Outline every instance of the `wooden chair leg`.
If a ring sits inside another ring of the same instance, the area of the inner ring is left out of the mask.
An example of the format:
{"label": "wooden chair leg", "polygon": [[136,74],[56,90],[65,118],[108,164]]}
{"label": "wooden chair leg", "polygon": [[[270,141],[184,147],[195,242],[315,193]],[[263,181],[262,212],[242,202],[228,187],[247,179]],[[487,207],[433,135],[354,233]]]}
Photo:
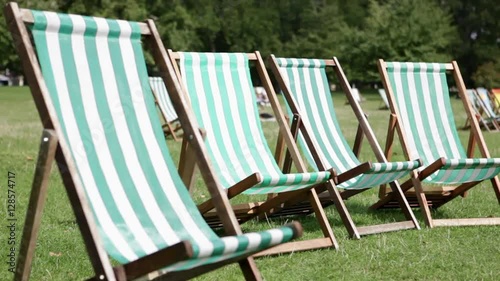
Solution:
{"label": "wooden chair leg", "polygon": [[[276,163],[277,163],[280,168],[282,166],[282,162],[284,159],[283,152],[284,154],[285,144],[285,140],[283,135],[280,130],[277,138],[277,142],[275,151],[275,155],[274,155]],[[289,117],[287,116],[285,116],[286,122],[289,123]]]}
{"label": "wooden chair leg", "polygon": [[491,179],[492,186],[495,192],[497,199],[497,200],[500,205],[500,181],[498,176],[495,176],[495,177]]}
{"label": "wooden chair leg", "polygon": [[263,280],[259,270],[258,269],[255,262],[253,257],[249,257],[245,259],[240,261],[239,260],[239,265],[245,278],[245,280],[253,280],[258,281]]}
{"label": "wooden chair leg", "polygon": [[[298,114],[294,114],[291,126],[291,133],[295,142],[297,141],[299,131],[300,121],[300,117]],[[283,173],[290,173],[293,160],[290,153],[288,149],[286,149],[286,153],[283,166]]]}
{"label": "wooden chair leg", "polygon": [[[385,151],[384,151],[387,161],[391,161],[392,151],[392,146],[394,139],[394,135],[396,128],[397,118],[395,114],[391,114],[390,117],[388,126],[388,130],[385,148]],[[379,192],[379,197],[380,199],[385,197],[386,195],[386,185],[380,185]]]}
{"label": "wooden chair leg", "polygon": [[467,149],[467,155],[469,158],[473,158],[474,154],[474,147],[476,143],[476,141],[473,133],[471,129],[469,136],[468,144]]}
{"label": "wooden chair leg", "polygon": [[180,138],[176,135],[176,131],[172,126],[170,122],[166,122],[166,126],[168,127],[170,133],[176,142],[180,141]]}
{"label": "wooden chair leg", "polygon": [[[472,130],[471,129],[469,136],[469,138],[467,148],[467,157],[472,158],[474,157],[474,150],[476,144],[477,144]],[[468,192],[466,191],[462,193],[461,196],[465,198],[468,194]]]}
{"label": "wooden chair leg", "polygon": [[48,183],[55,154],[57,148],[58,140],[53,130],[44,130],[42,136],[39,153],[30,196],[20,248],[14,280],[28,280],[30,274],[32,261],[35,250],[37,237],[47,193]]}
{"label": "wooden chair leg", "polygon": [[397,182],[393,182],[389,184],[391,188],[393,193],[397,199],[401,209],[404,214],[406,219],[412,221],[417,229],[421,229],[416,218],[414,214],[411,210],[411,208],[404,194],[404,193]]}
{"label": "wooden chair leg", "polygon": [[327,189],[329,193],[340,216],[345,227],[346,227],[351,238],[360,239],[360,235],[348,211],[342,198],[340,193],[331,179],[327,184]]}
{"label": "wooden chair leg", "polygon": [[432,228],[434,227],[430,209],[425,195],[422,187],[421,182],[418,178],[418,175],[416,171],[411,172],[411,180],[413,184],[418,202],[420,206],[424,219],[425,224],[429,227]]}
{"label": "wooden chair leg", "polygon": [[184,138],[182,142],[180,159],[179,162],[179,166],[178,171],[180,176],[188,190],[192,192],[194,181],[196,166],[196,160],[195,155],[191,149],[188,140]]}
{"label": "wooden chair leg", "polygon": [[333,233],[333,231],[330,224],[329,223],[323,208],[320,200],[318,197],[316,190],[314,188],[310,190],[309,195],[309,199],[311,203],[311,205],[314,210],[316,218],[322,230],[324,237],[325,237],[329,238],[334,248],[337,249],[339,248],[338,243]]}
{"label": "wooden chair leg", "polygon": [[359,155],[361,148],[362,141],[364,136],[362,126],[361,128],[361,124],[358,125],[358,126],[356,135],[353,147],[353,152],[356,157],[359,157]]}

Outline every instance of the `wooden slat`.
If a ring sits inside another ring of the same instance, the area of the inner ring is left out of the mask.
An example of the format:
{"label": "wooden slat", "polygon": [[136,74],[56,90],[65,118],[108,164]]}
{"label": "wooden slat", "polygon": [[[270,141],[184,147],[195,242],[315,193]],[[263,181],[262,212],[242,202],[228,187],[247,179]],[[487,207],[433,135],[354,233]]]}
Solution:
{"label": "wooden slat", "polygon": [[368,226],[366,226],[358,227],[359,234],[363,236],[363,235],[367,235],[379,233],[389,232],[408,229],[414,229],[415,227],[414,223],[411,221],[401,221],[403,222],[398,222],[383,224]]}
{"label": "wooden slat", "polygon": [[500,225],[500,218],[464,218],[460,219],[435,219],[433,220],[434,226],[469,226],[490,225]]}
{"label": "wooden slat", "polygon": [[289,253],[297,251],[310,250],[324,248],[333,248],[335,249],[334,245],[329,238],[317,238],[319,239],[314,239],[302,241],[288,242],[290,243],[283,244],[258,253],[253,256],[258,257],[274,255],[282,253]]}
{"label": "wooden slat", "polygon": [[369,170],[371,169],[371,163],[369,162],[365,162],[343,173],[338,175],[337,177],[338,181],[339,184],[344,182],[357,176],[364,173]]}

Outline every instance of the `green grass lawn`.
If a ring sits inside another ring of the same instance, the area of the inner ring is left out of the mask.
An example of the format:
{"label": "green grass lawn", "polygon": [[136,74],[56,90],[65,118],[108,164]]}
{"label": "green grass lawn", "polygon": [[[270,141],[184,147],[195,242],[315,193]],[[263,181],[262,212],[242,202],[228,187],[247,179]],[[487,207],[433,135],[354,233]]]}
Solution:
{"label": "green grass lawn", "polygon": [[[257,263],[266,280],[403,280],[497,280],[500,269],[500,226],[425,229],[420,212],[416,209],[416,215],[421,222],[422,230],[402,231],[364,237],[360,240],[349,239],[346,231],[333,207],[328,207],[326,212],[340,244],[340,250],[318,250],[257,259]],[[16,189],[17,246],[20,242],[23,223],[30,191],[42,127],[28,88],[0,87],[0,197],[2,204],[0,211],[1,224],[0,239],[0,280],[12,279],[6,262],[9,249],[6,215],[7,175],[9,171],[15,173]],[[57,169],[53,169],[32,271],[32,280],[78,280],[90,278],[93,274],[82,239]],[[500,217],[500,208],[488,181],[472,190],[467,198],[458,198],[433,213],[435,218],[483,217],[493,216]],[[372,224],[400,220],[404,217],[397,211],[367,211],[368,207],[377,200],[377,190],[375,189],[349,199],[346,203],[357,225]],[[377,109],[383,104],[377,93],[363,93],[366,100],[362,105],[382,146],[385,142],[389,111]],[[344,105],[345,97],[334,94],[334,100],[341,124],[348,139],[352,142],[357,128],[356,119],[348,105]],[[243,280],[237,265],[231,265],[202,276],[197,280]],[[321,232],[313,216],[296,218],[304,225],[304,238],[321,237]],[[254,231],[280,225],[287,221],[281,220],[250,222],[243,225],[244,231]],[[484,135],[492,156],[500,156],[499,134],[485,132]],[[276,144],[277,122],[265,122],[263,126],[272,150]],[[465,123],[465,115],[459,100],[452,99],[457,124],[459,128]],[[197,202],[206,198],[207,194],[202,180],[198,177],[193,195]],[[368,144],[364,143],[361,155],[361,160],[375,160]],[[179,157],[180,144],[169,139],[168,144],[175,160]],[[403,154],[397,141],[393,160],[403,160]],[[459,131],[463,143],[468,139],[468,131]],[[250,198],[242,196],[236,202],[242,202]]]}

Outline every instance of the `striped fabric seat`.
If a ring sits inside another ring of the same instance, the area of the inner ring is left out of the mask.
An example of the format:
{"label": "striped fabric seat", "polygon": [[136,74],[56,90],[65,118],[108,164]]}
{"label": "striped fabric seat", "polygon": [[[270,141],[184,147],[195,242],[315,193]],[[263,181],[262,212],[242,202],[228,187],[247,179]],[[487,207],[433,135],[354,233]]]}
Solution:
{"label": "striped fabric seat", "polygon": [[[309,133],[317,153],[325,167],[332,167],[340,174],[356,167],[361,164],[351,149],[340,128],[335,112],[325,68],[325,60],[276,58],[277,63],[280,69],[280,73],[289,89],[292,96],[299,109],[301,116],[301,120]],[[338,188],[351,189],[362,189],[392,182],[408,174],[408,172],[420,166],[419,160],[400,162],[372,163],[370,169],[365,173],[338,184]],[[301,133],[299,133],[299,142],[310,165],[318,169],[309,149]]]}
{"label": "striped fabric seat", "polygon": [[413,158],[420,157],[424,164],[422,168],[426,167],[438,159],[444,157],[444,166],[434,173],[424,179],[424,181],[439,184],[453,184],[480,181],[493,178],[500,172],[500,158],[480,159],[468,159],[457,133],[450,102],[448,86],[446,76],[446,64],[410,63],[387,62],[387,70],[390,84],[395,96],[395,100],[408,145],[409,157]]}
{"label": "striped fabric seat", "polygon": [[243,192],[247,194],[258,194],[277,193],[296,190],[308,187],[314,184],[325,182],[330,178],[330,172],[283,174],[279,168],[274,158],[263,134],[250,75],[248,59],[247,55],[242,53],[180,53],[180,67],[183,82],[189,95],[192,107],[199,124],[206,132],[206,143],[211,158],[223,186],[229,188],[253,173],[260,173],[260,183]]}
{"label": "striped fabric seat", "polygon": [[166,88],[163,79],[160,77],[149,77],[149,81],[152,89],[156,94],[158,104],[160,109],[165,117],[166,121],[170,123],[170,122],[177,121],[178,117],[173,106]]}
{"label": "striped fabric seat", "polygon": [[168,266],[165,271],[179,271],[234,258],[256,252],[292,239],[294,235],[291,226],[256,233],[220,238],[206,224],[180,178],[166,146],[149,83],[141,41],[141,30],[138,23],[100,18],[32,11],[34,21],[32,32],[45,82],[51,98],[45,101],[57,113],[56,118],[62,131],[60,137],[61,146],[68,147],[71,157],[67,161],[75,166],[99,231],[100,237],[108,254],[121,263],[130,262],[182,241],[189,241],[193,244],[194,257]]}

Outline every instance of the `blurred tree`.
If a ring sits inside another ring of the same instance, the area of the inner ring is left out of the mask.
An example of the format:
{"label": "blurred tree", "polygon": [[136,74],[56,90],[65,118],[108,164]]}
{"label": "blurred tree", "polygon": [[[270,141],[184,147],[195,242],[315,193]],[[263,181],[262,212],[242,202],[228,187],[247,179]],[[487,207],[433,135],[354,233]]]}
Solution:
{"label": "blurred tree", "polygon": [[450,10],[460,35],[460,40],[454,47],[454,54],[459,63],[462,74],[468,87],[477,86],[485,86],[485,80],[495,84],[491,86],[499,87],[498,75],[500,67],[500,21],[498,17],[500,14],[500,5],[498,1],[484,0],[443,0],[439,2],[442,7]]}
{"label": "blurred tree", "polygon": [[480,86],[488,88],[497,88],[500,84],[500,64],[497,59],[497,61],[491,61],[483,64],[479,66],[472,76],[476,86]]}
{"label": "blurred tree", "polygon": [[286,45],[284,55],[291,56],[326,58],[330,58],[333,56],[340,56],[339,48],[344,35],[340,33],[341,27],[345,25],[343,18],[339,13],[337,1],[311,1],[301,9],[300,17],[300,21],[297,25],[297,31],[293,34],[291,39]]}
{"label": "blurred tree", "polygon": [[355,79],[373,81],[379,81],[379,76],[376,65],[377,59],[382,58],[386,60],[401,61],[440,61],[444,62],[452,60],[452,46],[457,43],[457,34],[456,29],[452,24],[451,16],[438,6],[435,1],[429,0],[414,1],[410,0],[388,0],[381,4],[374,0],[370,0],[369,15],[362,30],[349,27],[344,30],[343,35],[352,37],[344,47],[344,56],[352,66],[353,72],[350,76]]}
{"label": "blurred tree", "polygon": [[[330,57],[334,55],[339,58],[350,80],[361,81],[379,80],[376,67],[376,59],[423,61],[448,61],[454,58],[458,60],[467,84],[500,86],[497,73],[500,68],[500,22],[496,19],[500,11],[500,5],[489,0],[316,0],[172,0],[18,0],[21,7],[133,20],[154,19],[166,47],[183,51],[233,51],[248,52],[259,49],[264,57],[271,53],[281,56]],[[0,19],[0,66],[20,71],[19,61],[14,51],[10,35],[6,30],[6,23]],[[8,0],[0,0],[3,5]]]}
{"label": "blurred tree", "polygon": [[[6,21],[3,17],[0,21],[0,53],[2,54],[0,57],[0,70],[7,68],[14,73],[22,73],[22,67],[20,61],[16,52],[13,44],[11,35],[7,27]],[[57,10],[58,8],[56,1],[40,0],[41,1],[25,0],[17,1],[21,8],[22,7],[29,7],[33,9],[44,10]],[[12,2],[8,0],[0,0],[1,5],[3,8],[7,2]]]}

